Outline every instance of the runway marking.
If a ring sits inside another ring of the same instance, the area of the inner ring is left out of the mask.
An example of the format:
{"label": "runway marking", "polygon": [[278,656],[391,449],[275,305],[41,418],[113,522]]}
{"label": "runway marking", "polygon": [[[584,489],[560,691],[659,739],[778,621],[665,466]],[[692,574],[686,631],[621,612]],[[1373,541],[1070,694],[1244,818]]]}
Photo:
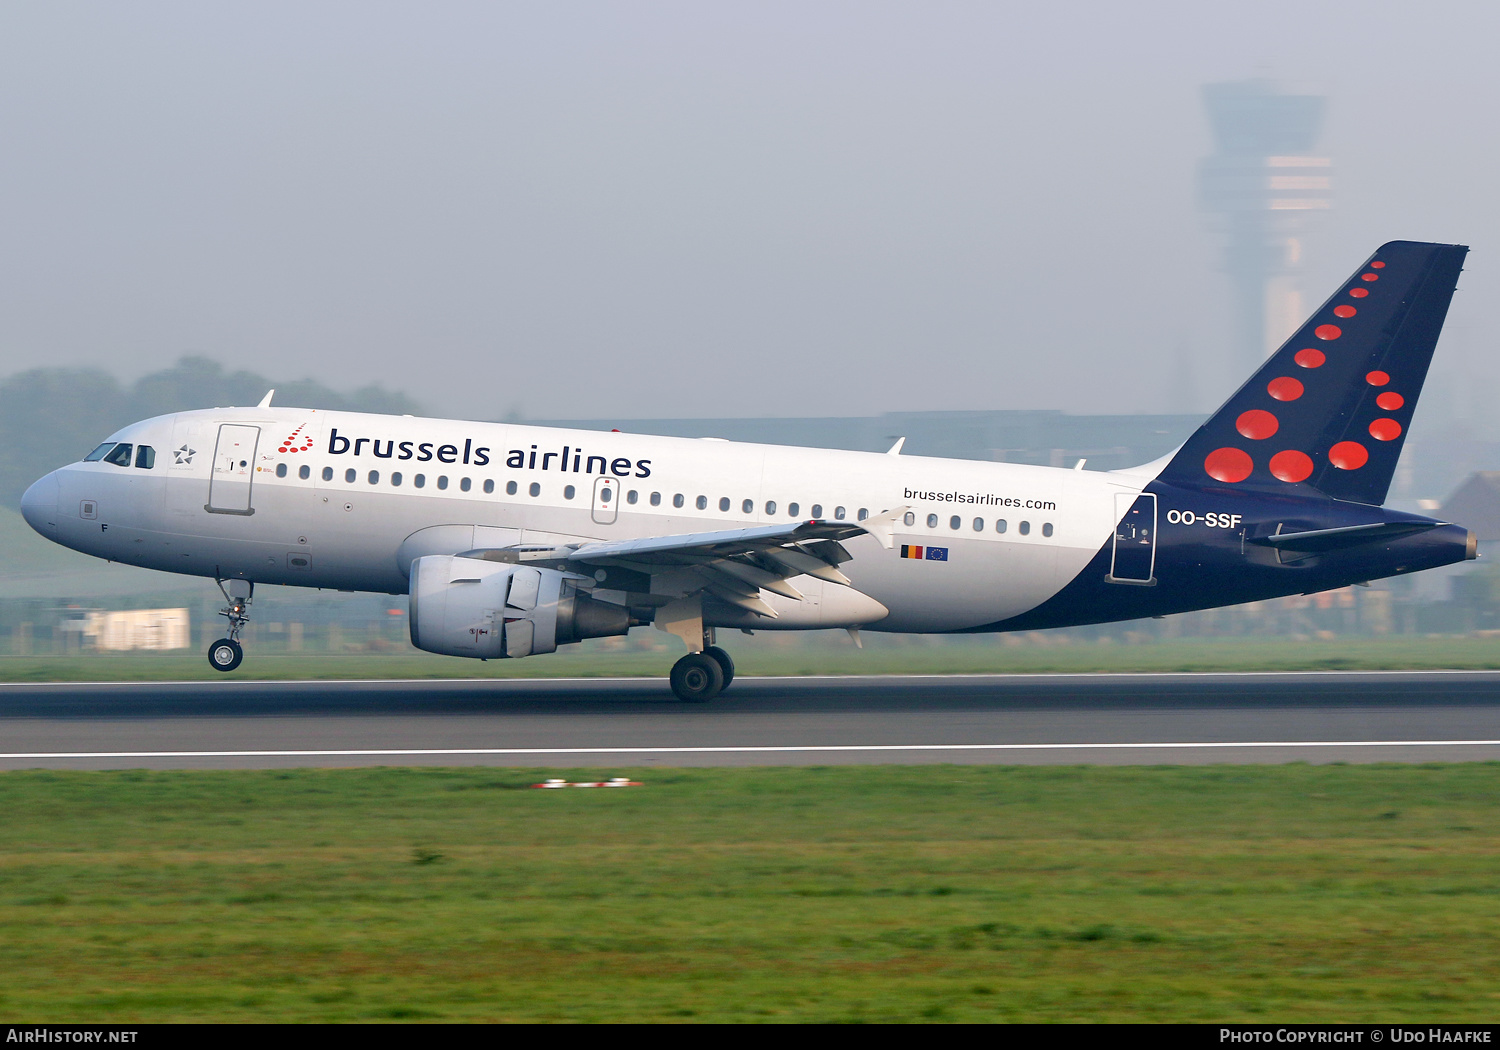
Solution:
{"label": "runway marking", "polygon": [[1500,739],[1468,740],[1278,741],[1166,742],[1101,743],[1097,742],[942,744],[778,745],[752,745],[645,747],[501,748],[453,748],[250,750],[68,752],[0,753],[0,760],[167,758],[272,758],[446,756],[669,754],[906,752],[927,751],[999,751],[1189,749],[1275,748],[1454,747],[1500,746]]}

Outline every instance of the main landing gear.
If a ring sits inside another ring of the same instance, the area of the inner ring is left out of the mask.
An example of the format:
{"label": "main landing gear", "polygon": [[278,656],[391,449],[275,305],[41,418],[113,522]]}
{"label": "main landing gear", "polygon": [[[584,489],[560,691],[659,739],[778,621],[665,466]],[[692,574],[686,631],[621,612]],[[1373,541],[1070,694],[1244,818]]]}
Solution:
{"label": "main landing gear", "polygon": [[714,698],[733,681],[735,671],[733,661],[724,649],[710,643],[701,651],[682,657],[673,667],[670,674],[671,687],[678,698],[685,702],[705,702]]}
{"label": "main landing gear", "polygon": [[249,619],[248,609],[253,597],[253,582],[238,579],[228,581],[227,589],[223,580],[216,581],[228,604],[219,614],[228,618],[229,626],[228,636],[213,642],[208,651],[209,664],[216,670],[223,672],[234,671],[243,661],[243,649],[238,639],[241,631]]}

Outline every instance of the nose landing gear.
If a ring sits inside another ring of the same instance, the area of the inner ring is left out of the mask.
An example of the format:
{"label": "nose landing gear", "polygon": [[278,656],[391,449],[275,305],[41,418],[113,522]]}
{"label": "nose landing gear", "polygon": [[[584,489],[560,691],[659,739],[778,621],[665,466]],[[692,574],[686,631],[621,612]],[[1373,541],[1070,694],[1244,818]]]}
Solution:
{"label": "nose landing gear", "polygon": [[253,582],[235,579],[228,581],[227,589],[223,580],[216,581],[228,604],[219,614],[227,618],[229,625],[228,636],[215,641],[209,648],[208,659],[211,666],[221,672],[234,671],[243,661],[243,649],[238,639],[241,631],[249,619],[248,608],[253,598]]}

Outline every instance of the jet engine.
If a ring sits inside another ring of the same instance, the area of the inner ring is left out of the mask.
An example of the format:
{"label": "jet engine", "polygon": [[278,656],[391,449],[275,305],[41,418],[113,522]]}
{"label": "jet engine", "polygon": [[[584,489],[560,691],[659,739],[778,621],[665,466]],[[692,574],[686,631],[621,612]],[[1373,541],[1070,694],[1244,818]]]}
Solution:
{"label": "jet engine", "polygon": [[481,658],[516,658],[555,651],[558,645],[595,637],[625,635],[632,623],[628,608],[594,599],[578,587],[589,578],[562,571],[455,556],[431,555],[413,561],[410,576],[410,636],[415,647],[437,654]]}

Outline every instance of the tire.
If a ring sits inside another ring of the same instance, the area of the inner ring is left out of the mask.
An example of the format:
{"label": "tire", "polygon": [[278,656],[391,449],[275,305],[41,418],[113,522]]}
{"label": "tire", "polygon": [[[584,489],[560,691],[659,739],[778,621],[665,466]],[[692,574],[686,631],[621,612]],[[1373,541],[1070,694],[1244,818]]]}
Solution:
{"label": "tire", "polygon": [[724,686],[723,668],[715,658],[701,652],[687,655],[678,661],[671,670],[670,681],[673,692],[682,702],[701,703],[712,699],[720,693]]}
{"label": "tire", "polygon": [[727,689],[734,679],[735,675],[735,665],[729,653],[721,647],[715,646],[709,646],[703,652],[716,660],[720,665],[723,675],[723,688]]}
{"label": "tire", "polygon": [[223,672],[229,672],[235,670],[241,663],[243,659],[243,650],[239,643],[229,638],[223,638],[214,642],[210,647],[208,653],[208,659],[211,666],[216,670]]}

